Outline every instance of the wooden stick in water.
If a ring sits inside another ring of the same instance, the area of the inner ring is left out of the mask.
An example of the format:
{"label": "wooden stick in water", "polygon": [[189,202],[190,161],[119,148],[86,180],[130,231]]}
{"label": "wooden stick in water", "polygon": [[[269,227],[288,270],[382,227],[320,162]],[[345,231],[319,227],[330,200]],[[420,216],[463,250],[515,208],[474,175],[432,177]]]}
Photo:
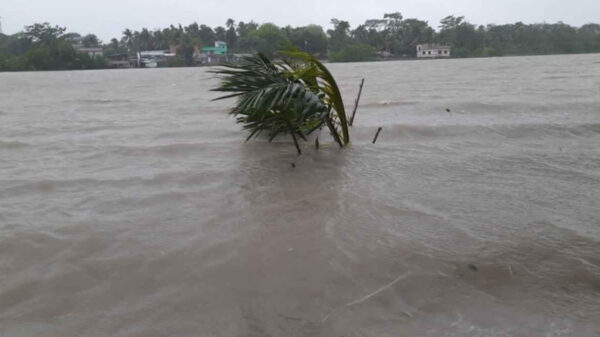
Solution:
{"label": "wooden stick in water", "polygon": [[374,138],[372,143],[375,144],[381,131],[382,131],[382,127],[379,127],[379,128]]}
{"label": "wooden stick in water", "polygon": [[352,126],[354,121],[355,117],[358,107],[362,92],[365,79],[363,78],[360,85],[358,95],[355,101],[355,104],[353,112],[351,118],[349,122],[349,125]]}

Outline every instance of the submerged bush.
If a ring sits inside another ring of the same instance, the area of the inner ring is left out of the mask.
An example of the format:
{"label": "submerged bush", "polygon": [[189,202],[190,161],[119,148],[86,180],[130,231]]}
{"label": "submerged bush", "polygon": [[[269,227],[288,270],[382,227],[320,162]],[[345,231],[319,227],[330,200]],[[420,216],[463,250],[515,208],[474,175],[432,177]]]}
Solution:
{"label": "submerged bush", "polygon": [[328,128],[335,141],[342,147],[349,143],[348,121],[340,91],[335,80],[327,68],[312,55],[302,52],[283,52],[283,61],[274,61],[261,54],[242,58],[239,63],[229,64],[213,72],[223,76],[220,86],[212,90],[228,94],[217,99],[237,98],[237,102],[230,113],[237,117],[237,122],[242,124],[250,133],[247,140],[266,132],[269,141],[282,134],[290,134],[299,154],[302,153],[297,139],[306,140],[308,135],[324,126]]}

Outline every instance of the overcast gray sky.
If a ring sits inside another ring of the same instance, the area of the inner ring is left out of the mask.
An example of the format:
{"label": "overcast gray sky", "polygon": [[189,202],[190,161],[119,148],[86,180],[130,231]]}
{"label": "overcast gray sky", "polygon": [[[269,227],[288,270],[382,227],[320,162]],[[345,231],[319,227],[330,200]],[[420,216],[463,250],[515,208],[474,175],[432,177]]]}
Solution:
{"label": "overcast gray sky", "polygon": [[32,0],[0,0],[0,13],[4,34],[10,34],[23,30],[23,26],[38,22],[46,22],[67,27],[69,31],[85,34],[94,33],[106,42],[113,37],[120,37],[123,30],[129,28],[138,30],[144,27],[152,29],[180,23],[186,25],[195,21],[212,26],[223,25],[228,17],[238,21],[272,22],[279,25],[299,26],[313,23],[323,25],[327,30],[331,17],[349,21],[353,27],[371,18],[380,18],[385,13],[400,11],[406,17],[414,17],[428,21],[436,29],[440,19],[450,14],[466,16],[467,20],[476,24],[526,22],[546,22],[553,23],[559,21],[578,26],[591,22],[600,23],[600,0],[377,0],[255,0],[249,1],[233,0]]}

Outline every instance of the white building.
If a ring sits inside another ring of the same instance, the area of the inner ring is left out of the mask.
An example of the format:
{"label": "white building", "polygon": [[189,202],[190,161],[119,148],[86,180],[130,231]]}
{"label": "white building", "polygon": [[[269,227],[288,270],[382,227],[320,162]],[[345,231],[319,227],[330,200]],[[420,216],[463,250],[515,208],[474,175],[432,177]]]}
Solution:
{"label": "white building", "polygon": [[451,57],[451,50],[450,46],[446,45],[436,44],[421,44],[417,46],[417,58],[432,58]]}
{"label": "white building", "polygon": [[83,45],[73,45],[73,49],[74,48],[76,52],[83,54],[87,54],[91,57],[89,58],[94,58],[99,57],[103,55],[103,51],[102,48],[96,47],[97,48],[91,47],[83,47]]}
{"label": "white building", "polygon": [[138,63],[138,67],[152,68],[156,68],[160,62],[165,62],[169,58],[175,57],[177,55],[167,50],[151,50],[149,51],[141,51],[137,53]]}

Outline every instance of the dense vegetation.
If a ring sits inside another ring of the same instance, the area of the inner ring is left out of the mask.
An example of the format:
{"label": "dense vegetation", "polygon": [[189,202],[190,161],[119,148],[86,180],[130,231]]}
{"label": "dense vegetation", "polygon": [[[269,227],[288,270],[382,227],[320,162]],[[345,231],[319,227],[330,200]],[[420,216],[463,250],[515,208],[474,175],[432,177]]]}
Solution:
{"label": "dense vegetation", "polygon": [[448,16],[441,21],[437,31],[425,21],[412,18],[405,19],[400,13],[385,14],[382,19],[371,19],[353,29],[347,21],[331,19],[332,29],[325,31],[321,26],[311,25],[300,27],[279,27],[270,23],[259,25],[253,22],[236,22],[231,19],[227,20],[226,25],[214,28],[194,23],[188,26],[173,26],[160,30],[150,31],[146,29],[135,31],[126,30],[121,41],[113,39],[109,45],[112,52],[125,52],[135,50],[158,49],[166,49],[171,45],[212,45],[217,40],[225,41],[232,52],[239,53],[260,52],[268,56],[285,47],[292,46],[322,58],[328,57],[337,61],[350,61],[367,60],[376,56],[389,55],[399,57],[415,57],[416,45],[422,43],[446,43],[452,45],[454,56],[459,57],[550,54],[567,53],[583,53],[600,52],[600,24],[588,24],[578,28],[560,22],[555,24],[526,24],[519,22],[514,24],[478,26],[471,24],[462,17]]}
{"label": "dense vegetation", "polygon": [[64,28],[41,24],[26,27],[25,31],[11,36],[0,35],[0,70],[71,69],[85,69],[103,67],[102,59],[94,59],[75,53],[71,46],[76,41],[87,46],[102,46],[106,55],[124,53],[131,55],[140,50],[168,49],[172,46],[177,46],[178,57],[171,65],[190,65],[195,46],[212,46],[216,40],[226,41],[232,53],[262,53],[271,57],[279,50],[292,46],[321,58],[328,58],[334,61],[359,61],[385,57],[414,57],[416,45],[422,43],[444,43],[453,46],[453,57],[466,57],[600,52],[600,25],[591,23],[580,27],[574,27],[560,22],[553,24],[526,24],[519,22],[513,24],[477,26],[466,21],[464,17],[448,16],[441,21],[436,31],[428,22],[412,18],[405,18],[399,13],[390,13],[379,19],[371,19],[353,29],[347,21],[332,19],[330,29],[326,31],[320,26],[312,25],[301,27],[281,27],[268,23],[260,25],[253,22],[237,22],[229,18],[224,26],[212,28],[206,25],[194,23],[187,26],[172,26],[162,29],[133,31],[127,28],[120,39],[115,38],[103,45],[94,34],[83,36],[76,33],[65,34]]}
{"label": "dense vegetation", "polygon": [[[27,26],[24,32],[12,36],[0,35],[0,70],[55,70],[78,69],[93,69],[106,67],[105,61],[102,57],[94,58],[85,53],[77,53],[73,47],[74,39],[79,38],[79,34],[65,34],[66,28],[55,26],[45,23]],[[89,41],[95,39],[96,46],[100,43],[95,36],[91,35],[81,39],[82,43],[89,45],[94,44]]]}

